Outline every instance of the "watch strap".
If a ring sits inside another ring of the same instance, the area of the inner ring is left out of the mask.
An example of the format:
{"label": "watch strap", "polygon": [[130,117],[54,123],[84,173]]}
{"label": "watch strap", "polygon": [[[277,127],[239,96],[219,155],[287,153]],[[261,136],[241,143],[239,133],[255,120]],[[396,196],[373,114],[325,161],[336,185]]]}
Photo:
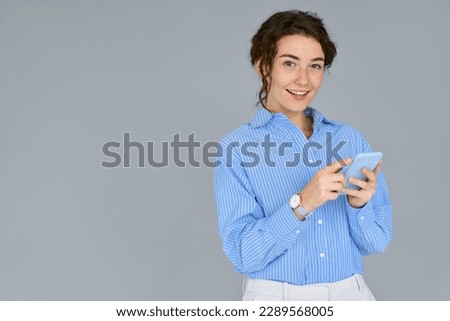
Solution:
{"label": "watch strap", "polygon": [[297,212],[305,218],[306,218],[312,214],[312,211],[309,211],[305,209],[302,205],[302,200],[300,194],[298,194],[299,196],[299,206],[296,208],[295,209]]}
{"label": "watch strap", "polygon": [[300,205],[294,209],[305,218],[311,215],[313,213],[309,211],[308,211],[305,209]]}

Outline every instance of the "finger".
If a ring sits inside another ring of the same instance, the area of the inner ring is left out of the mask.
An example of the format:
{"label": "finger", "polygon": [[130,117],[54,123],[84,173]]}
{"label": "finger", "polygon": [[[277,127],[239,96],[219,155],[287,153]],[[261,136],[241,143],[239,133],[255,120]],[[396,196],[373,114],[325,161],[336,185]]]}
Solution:
{"label": "finger", "polygon": [[351,158],[347,158],[334,162],[323,169],[330,173],[336,173],[342,170],[343,167],[348,165],[351,164],[352,160]]}
{"label": "finger", "polygon": [[332,175],[332,181],[334,182],[338,182],[342,184],[343,185],[345,185],[345,176],[343,174],[339,173]]}
{"label": "finger", "polygon": [[368,183],[368,187],[365,189],[374,189],[374,191],[377,187],[377,177],[376,173],[373,172],[366,168],[365,167],[362,171],[367,177],[367,178],[366,182]]}
{"label": "finger", "polygon": [[341,192],[349,196],[358,197],[359,197],[361,193],[360,191],[346,188],[342,188],[344,189],[341,189]]}
{"label": "finger", "polygon": [[353,177],[350,177],[349,180],[350,183],[359,187],[362,189],[368,189],[369,185],[366,181],[363,181]]}
{"label": "finger", "polygon": [[330,184],[329,189],[330,187],[330,191],[335,192],[339,191],[344,187],[343,183],[339,182],[335,182],[335,183]]}
{"label": "finger", "polygon": [[380,161],[375,168],[373,172],[376,176],[380,170],[382,166],[383,161],[381,159]]}
{"label": "finger", "polygon": [[375,180],[376,182],[376,174],[367,168],[365,167],[361,169],[361,171],[367,178],[366,182],[367,181],[373,181]]}
{"label": "finger", "polygon": [[330,191],[327,196],[327,199],[330,200],[336,200],[339,196],[339,195],[338,191]]}
{"label": "finger", "polygon": [[331,174],[333,175],[329,177],[330,179],[330,184],[337,184],[342,187],[341,188],[345,186],[345,176],[342,174]]}

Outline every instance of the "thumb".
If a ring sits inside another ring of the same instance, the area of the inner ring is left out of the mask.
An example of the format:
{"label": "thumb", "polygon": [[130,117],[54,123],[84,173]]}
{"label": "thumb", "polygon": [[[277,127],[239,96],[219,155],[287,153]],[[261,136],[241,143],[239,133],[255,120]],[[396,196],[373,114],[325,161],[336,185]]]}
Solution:
{"label": "thumb", "polygon": [[352,160],[351,158],[343,158],[345,159],[341,159],[332,163],[326,167],[325,168],[326,171],[330,173],[336,173],[340,171],[344,166],[349,166],[347,165],[351,164]]}

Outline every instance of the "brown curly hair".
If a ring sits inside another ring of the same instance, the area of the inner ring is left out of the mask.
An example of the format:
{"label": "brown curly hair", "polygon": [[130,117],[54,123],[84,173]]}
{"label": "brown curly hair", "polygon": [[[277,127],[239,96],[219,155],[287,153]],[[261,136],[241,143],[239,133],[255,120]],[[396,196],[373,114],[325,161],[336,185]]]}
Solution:
{"label": "brown curly hair", "polygon": [[298,34],[313,38],[320,43],[325,56],[325,69],[330,67],[337,53],[336,46],[330,38],[321,18],[314,13],[297,10],[291,10],[276,13],[269,17],[261,26],[252,39],[252,44],[250,52],[251,62],[253,66],[259,65],[258,71],[262,79],[262,85],[258,96],[260,104],[264,107],[269,90],[274,59],[277,53],[277,43],[281,38],[285,36]]}

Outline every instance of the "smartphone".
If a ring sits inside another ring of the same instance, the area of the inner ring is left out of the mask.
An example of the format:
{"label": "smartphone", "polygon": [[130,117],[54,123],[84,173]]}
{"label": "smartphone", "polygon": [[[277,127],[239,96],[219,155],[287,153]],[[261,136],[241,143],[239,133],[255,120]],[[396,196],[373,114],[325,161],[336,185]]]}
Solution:
{"label": "smartphone", "polygon": [[379,162],[383,158],[383,154],[380,152],[373,152],[369,153],[363,153],[357,154],[353,161],[346,170],[344,175],[346,183],[346,188],[356,190],[361,189],[357,186],[348,182],[349,177],[353,177],[362,180],[366,180],[367,178],[361,171],[363,167],[365,167],[373,171]]}

